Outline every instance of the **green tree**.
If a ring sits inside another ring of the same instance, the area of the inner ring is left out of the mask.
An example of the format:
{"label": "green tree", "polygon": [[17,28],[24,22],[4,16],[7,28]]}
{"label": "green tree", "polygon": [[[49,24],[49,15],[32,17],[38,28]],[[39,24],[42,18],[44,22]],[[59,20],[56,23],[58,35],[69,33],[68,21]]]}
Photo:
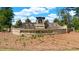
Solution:
{"label": "green tree", "polygon": [[79,7],[74,7],[74,10],[76,14],[74,15],[77,16],[79,17]]}
{"label": "green tree", "polygon": [[61,16],[64,23],[66,26],[68,23],[68,13],[64,12],[66,11],[64,10],[61,11]]}
{"label": "green tree", "polygon": [[21,20],[17,20],[15,26],[16,28],[20,28],[22,25],[22,21]]}
{"label": "green tree", "polygon": [[70,9],[69,9],[66,7],[59,12],[61,12],[61,16],[63,20],[64,23],[63,24],[67,25],[67,32],[70,32],[71,26],[71,22],[70,17],[71,17],[69,13]]}
{"label": "green tree", "polygon": [[58,25],[60,21],[58,20],[60,19],[55,18],[54,21],[54,23],[58,23]]}
{"label": "green tree", "polygon": [[11,7],[1,7],[0,10],[0,25],[4,27],[4,28],[8,28],[11,29],[12,21],[13,15],[14,17],[13,11]]}
{"label": "green tree", "polygon": [[47,19],[44,23],[45,27],[46,30],[49,26],[49,21]]}
{"label": "green tree", "polygon": [[31,21],[27,16],[27,20],[26,18],[25,23],[27,24],[28,28],[31,28]]}
{"label": "green tree", "polygon": [[64,20],[60,20],[59,25],[63,26],[66,25]]}
{"label": "green tree", "polygon": [[26,18],[25,23],[31,23],[31,21],[27,16],[27,20]]}
{"label": "green tree", "polygon": [[[4,27],[5,27],[5,23],[6,17],[2,16],[0,16],[0,31],[3,31]],[[3,20],[4,20],[4,21],[3,22]]]}
{"label": "green tree", "polygon": [[64,25],[64,24],[63,20],[59,20],[58,18],[55,18],[53,22],[58,24],[62,26]]}
{"label": "green tree", "polygon": [[79,30],[79,18],[74,16],[72,20],[72,26],[77,30]]}

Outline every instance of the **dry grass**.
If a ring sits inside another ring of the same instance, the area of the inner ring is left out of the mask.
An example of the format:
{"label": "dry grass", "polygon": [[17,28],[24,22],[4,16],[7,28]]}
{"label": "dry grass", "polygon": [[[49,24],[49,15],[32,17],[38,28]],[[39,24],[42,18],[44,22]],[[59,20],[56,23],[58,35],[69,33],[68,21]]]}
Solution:
{"label": "dry grass", "polygon": [[50,51],[57,50],[61,51],[59,50],[79,50],[79,33],[73,32],[72,32],[68,34],[68,33],[65,34],[51,35],[38,36],[26,37],[24,36],[22,37],[11,34],[13,33],[4,32],[6,33],[0,32],[0,48],[1,52],[3,50],[10,50],[8,51],[12,50],[16,51],[16,50],[20,51],[21,49],[21,51],[26,50],[27,51],[31,51],[38,50],[36,51],[40,50],[38,51],[44,51],[49,50]]}

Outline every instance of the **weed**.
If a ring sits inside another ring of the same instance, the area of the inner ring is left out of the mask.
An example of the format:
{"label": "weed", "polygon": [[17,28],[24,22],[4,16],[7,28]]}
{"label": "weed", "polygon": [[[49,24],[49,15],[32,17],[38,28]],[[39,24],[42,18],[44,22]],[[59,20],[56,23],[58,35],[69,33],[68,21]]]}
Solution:
{"label": "weed", "polygon": [[30,38],[35,39],[38,37],[36,35],[31,35],[33,36]]}
{"label": "weed", "polygon": [[21,37],[25,37],[24,33],[23,35],[22,33]]}
{"label": "weed", "polygon": [[70,44],[70,42],[67,42],[67,44]]}
{"label": "weed", "polygon": [[18,39],[15,40],[18,41]]}
{"label": "weed", "polygon": [[8,41],[8,39],[6,38],[4,38],[4,41]]}
{"label": "weed", "polygon": [[7,46],[8,44],[9,43],[4,44]]}

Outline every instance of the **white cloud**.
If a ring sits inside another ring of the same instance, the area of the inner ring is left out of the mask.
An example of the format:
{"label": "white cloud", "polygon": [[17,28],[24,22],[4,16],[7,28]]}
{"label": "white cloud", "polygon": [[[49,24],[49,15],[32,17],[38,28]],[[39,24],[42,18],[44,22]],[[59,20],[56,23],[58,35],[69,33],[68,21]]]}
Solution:
{"label": "white cloud", "polygon": [[33,16],[29,17],[29,19],[33,22],[37,21],[35,20],[37,19]]}
{"label": "white cloud", "polygon": [[31,14],[32,13],[28,12],[21,10],[23,11],[18,12],[14,12],[15,16],[30,16]]}
{"label": "white cloud", "polygon": [[31,12],[35,14],[46,13],[48,13],[50,11],[42,7],[33,7],[35,8],[30,8]]}
{"label": "white cloud", "polygon": [[71,16],[74,16],[75,15],[75,11],[71,11],[69,12]]}
{"label": "white cloud", "polygon": [[15,15],[14,18],[16,22],[19,18],[20,19],[24,22],[24,18],[25,20],[28,15],[30,19],[33,19],[33,23],[36,19],[33,15],[33,14],[38,15],[36,14],[49,13],[49,9],[53,8],[51,7],[47,7],[47,9],[44,7],[32,7],[28,9],[27,8],[23,9],[22,10],[18,12],[14,12]]}
{"label": "white cloud", "polygon": [[49,11],[49,10],[43,7],[33,7],[28,9],[26,8],[18,12],[14,12],[15,16],[14,15],[15,22],[17,19],[21,19],[23,21],[27,16],[31,17],[31,19],[35,20],[35,17],[34,19],[33,14],[34,14],[38,15],[36,14],[48,13]]}
{"label": "white cloud", "polygon": [[16,15],[23,16],[32,16],[30,15],[35,14],[48,13],[49,11],[49,10],[43,7],[33,7],[35,8],[31,8],[27,9],[27,8],[22,10],[19,12],[14,12],[15,15],[18,16]]}
{"label": "white cloud", "polygon": [[26,17],[20,16],[14,16],[14,19],[13,24],[15,24],[17,20],[21,20],[23,23],[25,21]]}
{"label": "white cloud", "polygon": [[49,10],[49,9],[53,9],[57,7],[45,7]]}
{"label": "white cloud", "polygon": [[[44,13],[47,13],[48,14],[50,9],[54,8],[56,7],[33,7],[28,9],[26,8],[18,12],[14,12],[15,16],[14,17],[15,22],[19,19],[21,19],[23,23],[25,20],[25,18],[26,20],[28,15],[30,20],[31,19],[32,22],[35,22],[36,20],[37,19],[33,16],[34,14],[37,15]],[[53,21],[54,18],[57,18],[57,15],[55,14],[50,14],[45,18],[48,19],[50,22]]]}
{"label": "white cloud", "polygon": [[[13,24],[15,24],[17,20],[21,20],[22,22],[26,22],[24,21],[28,18],[27,17],[19,16],[14,16],[14,20]],[[37,19],[33,16],[29,16],[29,19],[33,22],[37,21],[35,20]]]}
{"label": "white cloud", "polygon": [[[45,16],[46,20],[49,20],[49,22],[53,22],[54,19],[59,17],[55,14],[49,14],[46,18]],[[20,19],[24,22],[26,18],[27,20],[27,17],[23,16],[14,16],[15,21],[18,21],[16,20]],[[33,16],[29,16],[29,20],[30,18],[32,22],[35,22],[36,20],[37,19]]]}
{"label": "white cloud", "polygon": [[55,17],[56,19],[57,15],[55,14],[50,14],[47,16],[51,17]]}
{"label": "white cloud", "polygon": [[55,14],[50,14],[45,18],[48,20],[50,21],[48,22],[53,22],[54,19],[59,17]]}

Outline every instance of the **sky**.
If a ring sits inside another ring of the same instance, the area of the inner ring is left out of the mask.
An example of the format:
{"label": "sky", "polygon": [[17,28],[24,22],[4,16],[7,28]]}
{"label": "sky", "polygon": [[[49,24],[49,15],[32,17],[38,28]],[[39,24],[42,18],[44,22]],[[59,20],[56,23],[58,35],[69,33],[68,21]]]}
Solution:
{"label": "sky", "polygon": [[50,21],[50,23],[53,19],[59,17],[57,15],[57,11],[63,8],[64,7],[13,7],[13,11],[15,15],[14,18],[15,22],[16,21],[20,19],[24,22],[26,18],[27,20],[27,16],[32,22],[34,22],[36,21],[36,17],[44,17]]}
{"label": "sky", "polygon": [[[49,22],[53,22],[54,19],[59,17],[58,16],[57,13],[58,15],[58,10],[60,10],[65,7],[11,7],[13,8],[14,16],[14,24],[17,20],[21,19],[19,20],[22,20],[23,23],[27,18],[27,17],[33,22],[37,21],[36,20],[36,17],[45,17],[45,20],[49,20]],[[72,11],[69,13],[72,15],[74,15],[74,12]]]}

